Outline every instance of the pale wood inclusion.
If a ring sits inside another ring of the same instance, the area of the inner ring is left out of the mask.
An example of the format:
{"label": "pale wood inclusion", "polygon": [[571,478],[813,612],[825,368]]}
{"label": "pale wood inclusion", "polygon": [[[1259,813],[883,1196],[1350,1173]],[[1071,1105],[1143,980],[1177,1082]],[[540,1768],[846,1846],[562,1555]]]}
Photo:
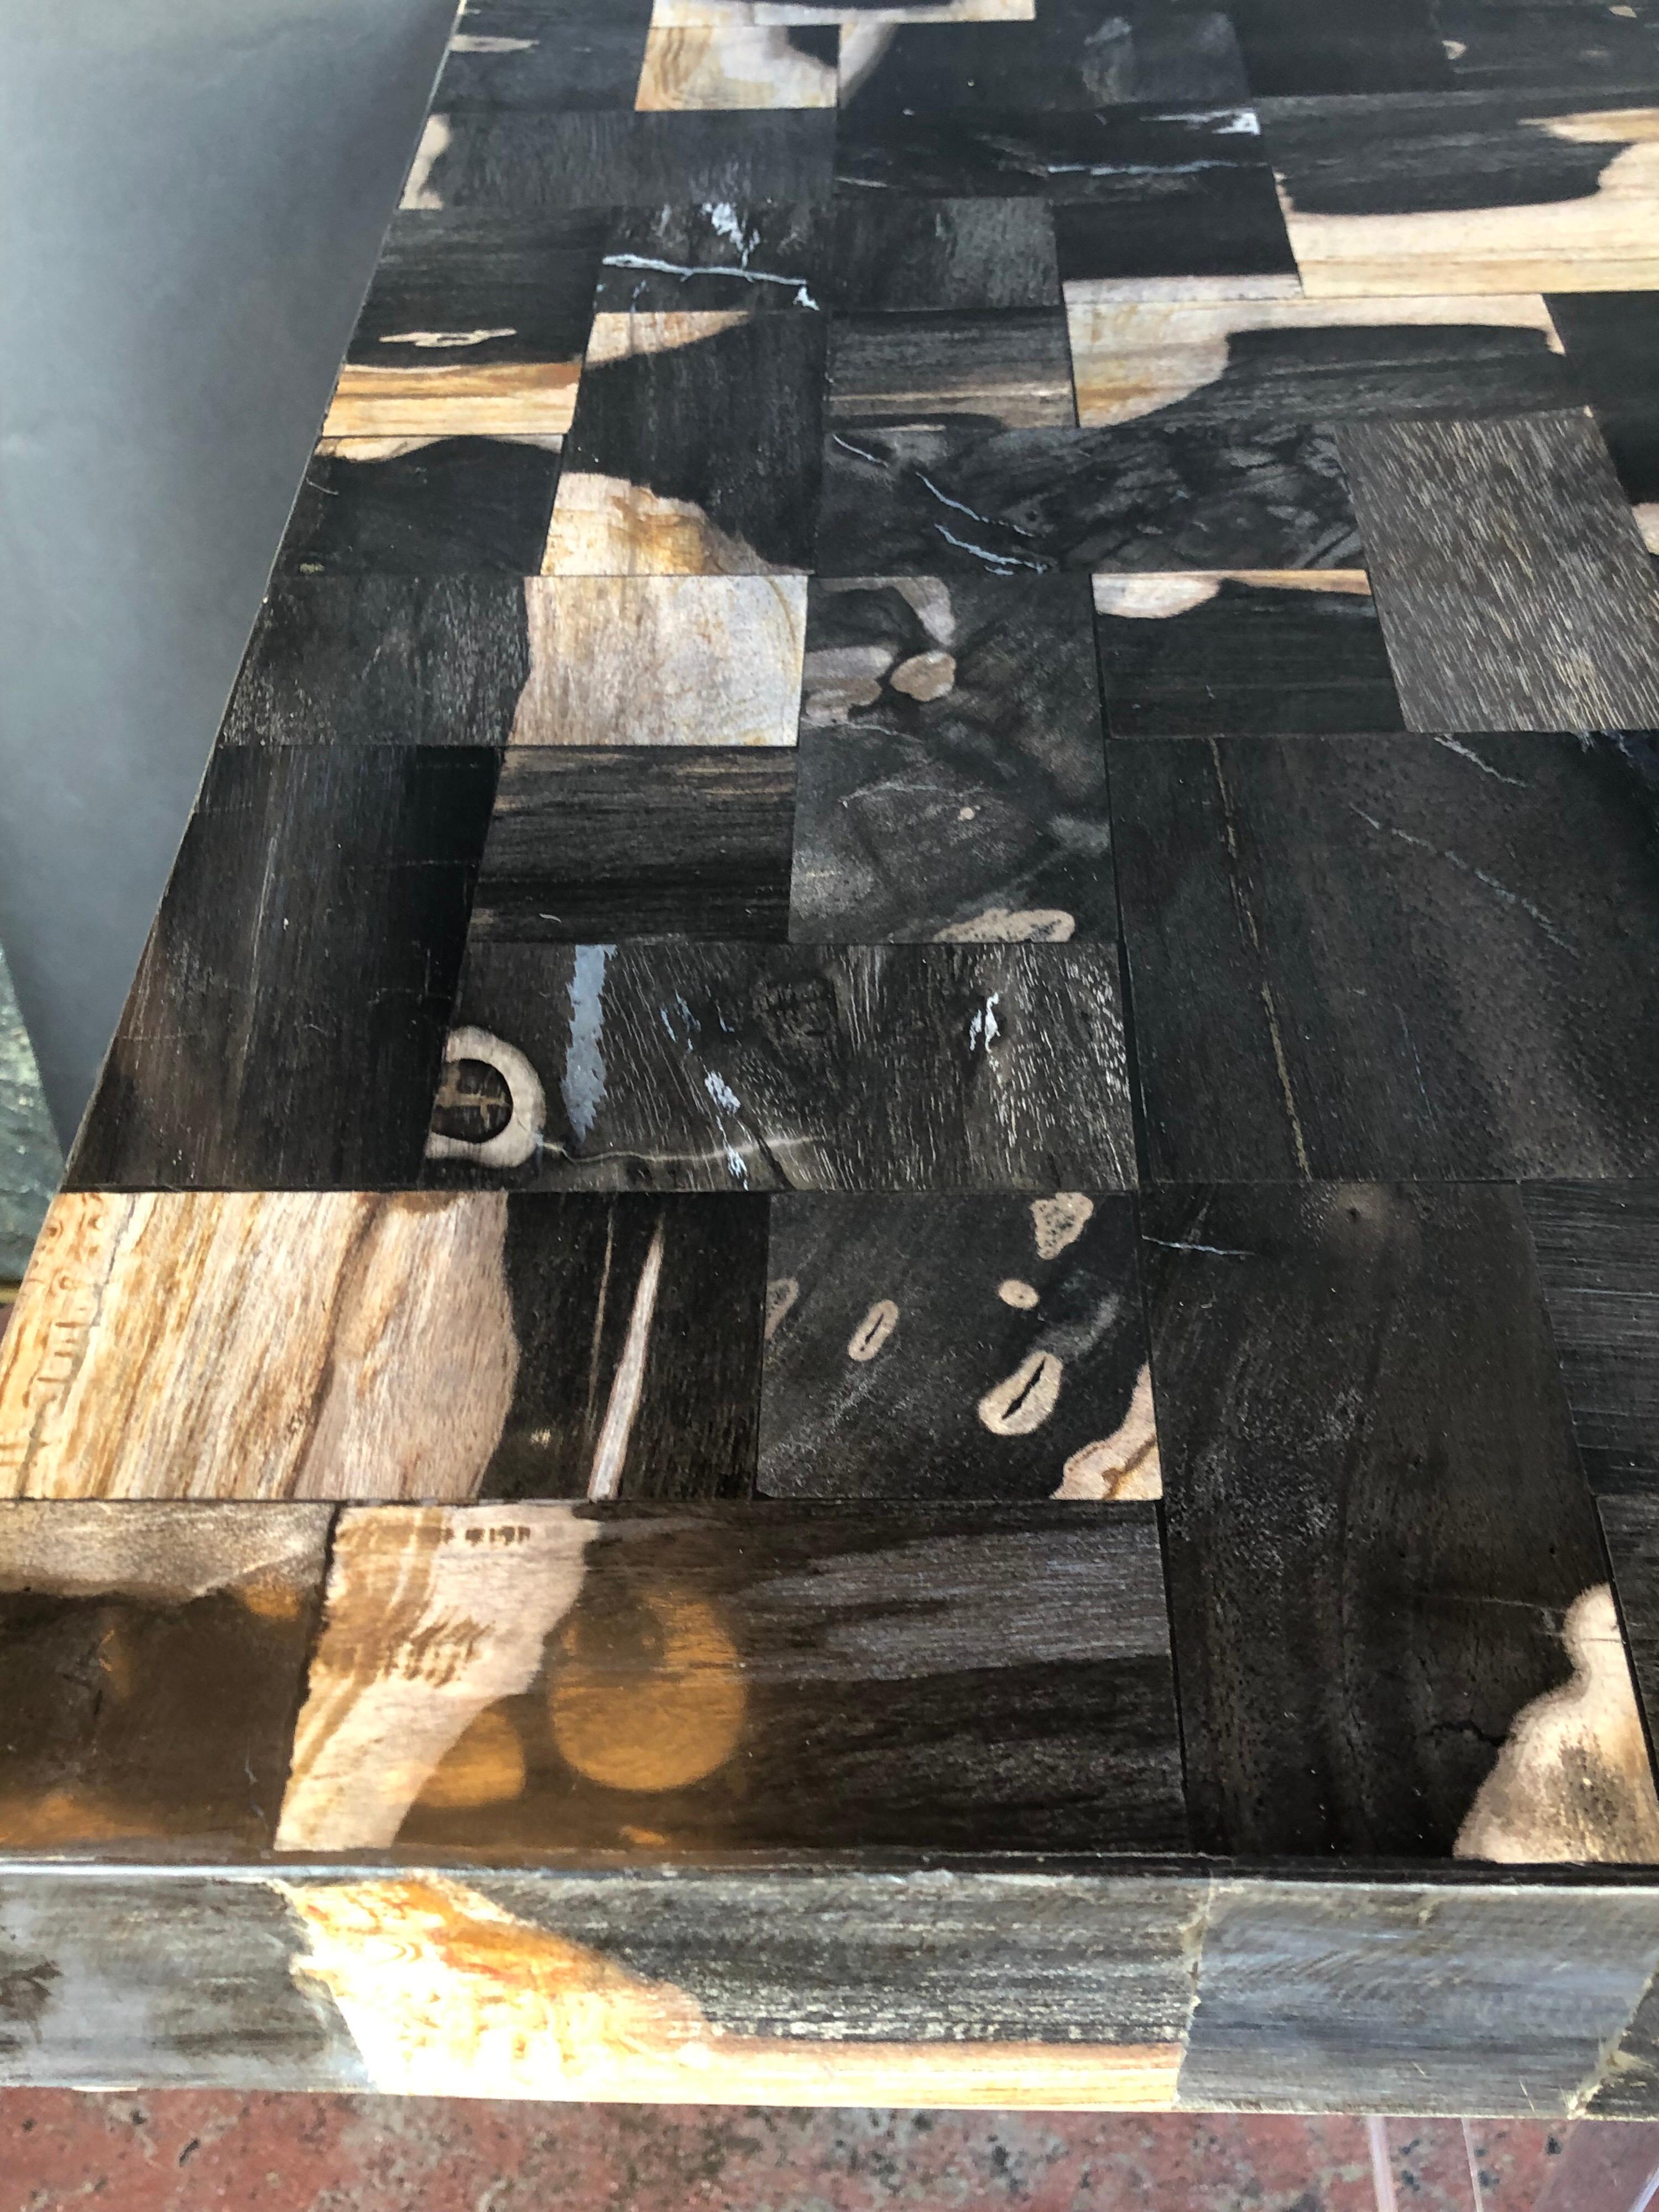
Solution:
{"label": "pale wood inclusion", "polygon": [[722,27],[654,28],[648,32],[635,104],[637,111],[658,111],[834,108],[837,100],[836,66],[790,46],[786,27]]}
{"label": "pale wood inclusion", "polygon": [[686,1990],[647,1977],[507,1911],[477,1889],[449,1878],[274,1884],[297,1916],[309,1947],[292,1967],[299,1981],[321,1983],[340,2011],[375,2088],[386,2093],[677,2103],[884,2104],[1162,2110],[1172,2107],[1183,2046],[1174,2042],[1138,2045],[977,2041],[868,2041],[738,2034],[723,2030]]}
{"label": "pale wood inclusion", "polygon": [[511,1407],[519,1355],[504,1262],[505,1194],[289,1193],[66,1193],[52,1206],[0,1352],[0,1495],[42,1497],[466,1499],[476,1494]]}

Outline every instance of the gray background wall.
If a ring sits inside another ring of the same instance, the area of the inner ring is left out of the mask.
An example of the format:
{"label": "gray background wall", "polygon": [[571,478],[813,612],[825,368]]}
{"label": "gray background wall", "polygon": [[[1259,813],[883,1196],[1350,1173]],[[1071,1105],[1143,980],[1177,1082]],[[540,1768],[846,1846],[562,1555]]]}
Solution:
{"label": "gray background wall", "polygon": [[414,144],[455,9],[452,0],[7,0],[0,7],[0,933],[60,1135],[67,1140],[89,1095],[173,857],[288,512]]}

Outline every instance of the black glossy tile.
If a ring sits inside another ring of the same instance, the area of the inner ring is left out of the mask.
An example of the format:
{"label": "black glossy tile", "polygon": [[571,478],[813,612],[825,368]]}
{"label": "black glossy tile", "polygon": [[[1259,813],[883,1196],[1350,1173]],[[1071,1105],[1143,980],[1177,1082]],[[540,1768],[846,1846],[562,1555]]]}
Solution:
{"label": "black glossy tile", "polygon": [[436,109],[632,110],[650,21],[652,0],[618,0],[602,8],[551,9],[542,0],[468,0],[447,52],[434,98]]}
{"label": "black glossy tile", "polygon": [[1008,1499],[1151,1498],[1159,1495],[1158,1452],[1138,1272],[1133,1201],[1068,1192],[1030,1200],[1010,1194],[908,1197],[789,1194],[772,1200],[759,1489],[766,1495],[840,1498]]}
{"label": "black glossy tile", "polygon": [[704,316],[607,316],[596,320],[556,502],[546,565],[556,574],[597,574],[661,572],[763,573],[810,568],[821,459],[820,416],[824,372],[823,317],[808,314],[732,318],[729,313]]}
{"label": "black glossy tile", "polygon": [[1579,1449],[1592,1487],[1601,1495],[1626,1491],[1659,1497],[1659,1185],[1612,1182],[1601,1185],[1531,1185],[1522,1198]]}
{"label": "black glossy tile", "polygon": [[543,559],[560,471],[560,441],[468,436],[410,443],[350,439],[331,441],[310,462],[276,563],[278,574],[437,576],[456,572],[502,572],[517,577],[537,573]]}
{"label": "black glossy tile", "polygon": [[1639,535],[1593,421],[1577,411],[1504,420],[1364,423],[1345,425],[1338,439],[1366,543],[1367,561],[1406,720],[1413,728],[1443,731],[1659,728],[1659,593]]}
{"label": "black glossy tile", "polygon": [[836,119],[832,112],[545,113],[461,109],[433,112],[404,202],[426,208],[493,209],[525,216],[581,206],[806,201],[829,194]]}
{"label": "black glossy tile", "polygon": [[1548,303],[1574,369],[1579,374],[1626,495],[1634,506],[1648,507],[1659,528],[1659,293],[1605,293],[1553,295]]}
{"label": "black glossy tile", "polygon": [[1437,22],[1457,88],[1556,92],[1569,88],[1593,94],[1650,88],[1659,81],[1659,13],[1650,0],[1619,0],[1616,5],[1515,4],[1515,0],[1438,0]]}
{"label": "black glossy tile", "polygon": [[417,1177],[499,756],[477,748],[368,747],[222,746],[215,754],[68,1171],[70,1188],[372,1188],[410,1184]]}
{"label": "black glossy tile", "polygon": [[1138,5],[1105,14],[1091,0],[1040,0],[1035,21],[899,26],[866,67],[861,58],[842,70],[842,107],[849,122],[933,111],[1012,110],[1023,114],[1155,102],[1189,106],[1233,102],[1248,97],[1239,49],[1228,16],[1219,11]]}
{"label": "black glossy tile", "polygon": [[[589,1189],[633,1188],[701,1190],[1127,1188],[1134,1175],[1113,947],[1084,945],[826,947],[659,943],[584,946],[474,945],[468,953],[454,1019],[471,1036],[467,1056],[489,1059],[513,1093],[511,1133],[490,1154],[434,1162],[432,1180]],[[473,1133],[441,1107],[434,1129],[466,1140]]]}
{"label": "black glossy tile", "polygon": [[1249,298],[1295,297],[1299,289],[1294,260],[1252,110],[1220,111],[1217,135],[1190,159],[1171,155],[1155,191],[1149,191],[1141,165],[1132,157],[1091,179],[1090,192],[1066,192],[1054,210],[1059,273],[1068,304],[1097,299]]}
{"label": "black glossy tile", "polygon": [[734,206],[721,204],[623,210],[613,218],[607,234],[595,307],[606,313],[808,310],[825,306],[830,214],[825,203]]}
{"label": "black glossy tile", "polygon": [[670,936],[720,939],[782,939],[787,935],[797,756],[792,749],[670,747],[593,750],[513,747],[506,752],[474,903],[471,932],[475,939],[600,941],[622,938]]}
{"label": "black glossy tile", "polygon": [[846,942],[1114,938],[1117,921],[1097,675],[1088,621],[1088,581],[1079,576],[817,580],[810,589],[790,927],[794,939]]}
{"label": "black glossy tile", "polygon": [[1093,586],[1108,732],[1116,738],[1261,733],[1276,735],[1379,732],[1403,726],[1382,634],[1363,572],[1310,570],[1250,576],[1102,576]]}
{"label": "black glossy tile", "polygon": [[219,1849],[270,1845],[321,1594],[330,1509],[315,1505],[265,1507],[239,1517],[215,1506],[52,1500],[0,1504],[0,1656],[7,1686],[5,1730],[0,1743],[0,1842],[23,1850],[184,1838]]}
{"label": "black glossy tile", "polygon": [[851,186],[836,194],[830,304],[842,312],[856,313],[1048,307],[1060,301],[1051,211],[1042,202],[1029,198],[907,198]]}
{"label": "black glossy tile", "polygon": [[1656,1171],[1659,1136],[1650,1108],[1659,1070],[1659,881],[1652,865],[1656,793],[1649,741],[1527,736],[1212,739],[1206,744],[1116,746],[1112,763],[1115,842],[1149,1153],[1158,1177],[1255,1181],[1280,1176],[1608,1178]]}
{"label": "black glossy tile", "polygon": [[[1656,1821],[1639,1728],[1619,1759],[1590,1751],[1581,1767],[1528,1754],[1526,1709],[1576,1678],[1570,1642],[1604,1622],[1606,1568],[1591,1499],[1577,1464],[1516,1193],[1498,1188],[1358,1184],[1172,1189],[1145,1199],[1142,1217],[1188,1799],[1200,1848],[1248,1854],[1538,1857],[1645,1856]],[[1615,1635],[1612,1652],[1593,1658],[1609,1703],[1631,1712],[1630,1685]],[[1547,1848],[1576,1831],[1580,1848]]]}
{"label": "black glossy tile", "polygon": [[1243,300],[1170,302],[1106,299],[1072,305],[1068,319],[1079,420],[1086,425],[1143,420],[1237,423],[1427,416],[1466,417],[1560,408],[1582,401],[1583,381],[1565,358],[1542,297],[1532,295],[1454,300]]}
{"label": "black glossy tile", "polygon": [[[477,1495],[484,1499],[577,1497],[671,1499],[749,1496],[755,1474],[767,1236],[766,1200],[738,1197],[568,1196],[518,1193],[505,1199],[459,1200],[506,1206],[501,1261],[515,1360],[507,1419]],[[464,1065],[453,1087],[466,1087]]]}
{"label": "black glossy tile", "polygon": [[[423,1774],[392,1744],[360,1761],[361,1794],[402,1847],[523,1853],[568,1849],[947,1848],[971,1850],[1180,1850],[1186,1832],[1155,1514],[1148,1506],[888,1510],[877,1517],[818,1507],[521,1506],[511,1620],[472,1614],[467,1656],[540,1637],[539,1664],[483,1714],[497,1789],[464,1788],[479,1753],[466,1743]],[[325,1747],[354,1664],[429,1680],[414,1656],[453,1638],[435,1619],[427,1636],[405,1594],[423,1532],[396,1510],[347,1516],[337,1542],[332,1607],[312,1676],[307,1744]],[[470,1526],[485,1540],[491,1521],[460,1511],[450,1518],[448,1555],[465,1557]]]}
{"label": "black glossy tile", "polygon": [[501,746],[508,738],[530,668],[524,584],[514,576],[465,573],[432,577],[373,574],[278,578],[262,607],[221,732],[221,744]]}
{"label": "black glossy tile", "polygon": [[346,357],[349,364],[453,376],[456,372],[527,364],[580,363],[609,219],[600,208],[576,208],[520,222],[476,212],[399,211],[390,225]]}
{"label": "black glossy tile", "polygon": [[1449,90],[1455,81],[1436,21],[1436,0],[1232,0],[1230,12],[1243,52],[1245,71],[1253,95],[1394,94]]}
{"label": "black glossy tile", "polygon": [[973,573],[1008,575],[1055,568],[1146,570],[1352,567],[1358,562],[1358,535],[1333,434],[1322,425],[1261,426],[1248,430],[1200,425],[984,432],[969,424],[835,432],[828,438],[817,565],[823,574]]}
{"label": "black glossy tile", "polygon": [[1058,308],[970,313],[878,313],[837,319],[831,331],[826,419],[837,426],[915,423],[965,417],[988,427],[1074,426],[1071,358],[1065,314]]}

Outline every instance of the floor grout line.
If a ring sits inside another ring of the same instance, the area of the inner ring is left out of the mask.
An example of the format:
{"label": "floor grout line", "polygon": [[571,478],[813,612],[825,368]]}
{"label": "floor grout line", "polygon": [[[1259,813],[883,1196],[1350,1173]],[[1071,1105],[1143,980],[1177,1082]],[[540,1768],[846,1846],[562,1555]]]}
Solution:
{"label": "floor grout line", "polygon": [[1390,2165],[1385,2120],[1382,2117],[1370,2116],[1365,2119],[1377,2212],[1399,2212]]}

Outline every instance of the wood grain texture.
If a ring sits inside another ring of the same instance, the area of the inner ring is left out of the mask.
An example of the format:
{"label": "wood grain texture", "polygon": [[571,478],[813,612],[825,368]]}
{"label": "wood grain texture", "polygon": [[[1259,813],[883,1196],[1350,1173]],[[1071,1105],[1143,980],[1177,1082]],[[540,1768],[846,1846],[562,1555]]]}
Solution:
{"label": "wood grain texture", "polygon": [[1143,1200],[1143,1225],[1188,1798],[1197,1838],[1206,1849],[1256,1855],[1650,1860],[1659,1852],[1659,1805],[1612,1607],[1594,1508],[1577,1462],[1516,1194],[1493,1186],[1264,1185],[1157,1193]]}
{"label": "wood grain texture", "polygon": [[1339,437],[1366,545],[1369,567],[1408,727],[1433,730],[1650,728],[1659,724],[1659,588],[1598,434],[1585,413],[1466,422],[1376,422],[1347,426]]}
{"label": "wood grain texture", "polygon": [[477,944],[470,951],[455,1016],[477,1037],[468,1056],[493,1058],[523,1097],[512,1157],[456,1154],[453,1142],[428,1168],[429,1179],[562,1188],[769,1189],[1124,1188],[1135,1176],[1113,947],[1084,944],[845,947],[626,944],[582,947]]}
{"label": "wood grain texture", "polygon": [[789,746],[795,739],[806,606],[806,580],[793,576],[564,574],[530,579],[525,588],[528,671],[510,731],[515,746]]}
{"label": "wood grain texture", "polygon": [[789,1194],[772,1201],[760,1489],[767,1496],[933,1498],[1157,1498],[1158,1463],[1130,1201],[1073,1192],[1030,1200],[999,1194],[909,1198]]}
{"label": "wood grain texture", "polygon": [[430,114],[401,203],[405,210],[480,210],[528,218],[580,206],[654,206],[688,201],[707,204],[807,200],[828,197],[835,118],[828,112],[783,112],[744,114],[566,112],[458,109]]}
{"label": "wood grain texture", "polygon": [[801,1506],[622,1508],[527,1504],[453,1512],[387,1510],[343,1517],[278,1838],[289,1851],[400,1844],[447,1853],[623,1848],[647,1838],[658,1849],[893,1846],[992,1849],[1177,1850],[1186,1838],[1156,1517],[1148,1505],[889,1510],[878,1519]]}
{"label": "wood grain texture", "polygon": [[744,205],[698,204],[615,210],[606,240],[595,305],[600,313],[812,311],[823,306],[830,229],[828,210],[822,204],[799,203]]}
{"label": "wood grain texture", "polygon": [[647,35],[635,101],[637,111],[832,109],[836,106],[836,29],[813,27],[654,27]]}
{"label": "wood grain texture", "polygon": [[0,1644],[7,1685],[7,1719],[0,1752],[0,1840],[12,1851],[92,1846],[106,1851],[180,1838],[211,1852],[270,1844],[320,1599],[329,1515],[325,1508],[293,1507],[228,1518],[201,1506],[9,1504],[0,1507]]}
{"label": "wood grain texture", "polygon": [[1148,417],[1212,422],[1328,420],[1516,413],[1567,406],[1581,395],[1541,295],[1346,301],[1270,299],[1199,301],[1123,300],[1069,306],[1068,322],[1080,422],[1091,427]]}
{"label": "wood grain texture", "polygon": [[214,757],[67,1175],[70,1188],[376,1188],[412,1182],[417,1168],[498,768],[493,750],[383,746],[221,747]]}
{"label": "wood grain texture", "polygon": [[820,574],[974,574],[1018,575],[1058,568],[1133,571],[1354,567],[1360,543],[1334,434],[1325,425],[1129,425],[1109,428],[986,431],[969,422],[832,433],[827,440],[817,563]]}
{"label": "wood grain texture", "polygon": [[515,576],[470,574],[431,576],[369,574],[278,578],[260,611],[222,728],[222,743],[232,745],[441,745],[498,747],[507,744],[532,666],[524,586]]}
{"label": "wood grain texture", "polygon": [[830,422],[845,425],[913,422],[945,416],[962,416],[1006,427],[1071,426],[1076,420],[1065,318],[1057,309],[951,314],[916,313],[839,318],[833,328],[825,415]]}
{"label": "wood grain texture", "polygon": [[1152,1173],[1167,1179],[1443,1176],[1601,1179],[1654,1173],[1654,946],[1659,945],[1659,890],[1652,874],[1653,771],[1644,741],[1523,736],[1472,738],[1213,739],[1202,745],[1115,745],[1112,763],[1115,848],[1135,1023],[1137,1063]]}
{"label": "wood grain texture", "polygon": [[1319,98],[1262,100],[1260,110],[1267,152],[1279,177],[1287,228],[1304,291],[1311,297],[1652,289],[1659,282],[1655,216],[1659,209],[1659,136],[1650,85],[1641,94],[1607,103],[1557,89],[1374,99]]}
{"label": "wood grain texture", "polygon": [[1097,576],[1093,586],[1108,732],[1114,738],[1376,732],[1401,727],[1400,709],[1376,615],[1364,571],[1316,569],[1263,574]]}
{"label": "wood grain texture", "polygon": [[624,111],[631,107],[652,13],[651,0],[616,0],[616,4],[547,4],[547,0],[469,0],[450,42],[433,104],[439,109]]}
{"label": "wood grain texture", "polygon": [[[1567,2117],[1581,2108],[1601,2076],[1605,2049],[1631,2015],[1654,1968],[1659,1928],[1652,1892],[1589,1888],[1453,1887],[1235,1879],[1218,1881],[1204,1936],[1198,1996],[1178,2100],[1183,2107],[1516,2113]],[[1519,1993],[1548,1988],[1548,2003],[1526,2003]]]}
{"label": "wood grain texture", "polygon": [[676,746],[594,750],[556,745],[510,748],[505,754],[471,921],[474,939],[596,942],[618,938],[781,939],[787,935],[796,756],[793,749]]}
{"label": "wood grain texture", "polygon": [[822,317],[725,312],[705,317],[604,317],[596,321],[574,422],[566,445],[544,566],[549,574],[609,575],[658,573],[773,574],[809,568],[822,453],[819,422],[824,370]]}
{"label": "wood grain texture", "polygon": [[1436,9],[1428,0],[1386,0],[1386,5],[1370,5],[1370,0],[1235,0],[1229,12],[1239,40],[1249,83],[1255,95],[1396,94],[1449,88],[1453,80],[1443,42],[1436,33]]}
{"label": "wood grain texture", "polygon": [[1522,1194],[1580,1453],[1593,1488],[1601,1494],[1659,1491],[1659,1189],[1650,1184],[1533,1185]]}
{"label": "wood grain texture", "polygon": [[1045,205],[1025,198],[896,198],[848,187],[836,195],[834,205],[834,240],[829,304],[845,313],[1038,307],[1057,306],[1060,300],[1052,220]]}
{"label": "wood grain texture", "polygon": [[810,590],[789,933],[797,941],[986,941],[1115,937],[1117,921],[1097,672],[1090,647],[1087,586],[1080,576],[817,580]]}
{"label": "wood grain texture", "polygon": [[455,573],[502,572],[517,578],[540,569],[559,474],[562,439],[438,437],[327,440],[309,465],[278,558],[278,574],[446,576]]}

